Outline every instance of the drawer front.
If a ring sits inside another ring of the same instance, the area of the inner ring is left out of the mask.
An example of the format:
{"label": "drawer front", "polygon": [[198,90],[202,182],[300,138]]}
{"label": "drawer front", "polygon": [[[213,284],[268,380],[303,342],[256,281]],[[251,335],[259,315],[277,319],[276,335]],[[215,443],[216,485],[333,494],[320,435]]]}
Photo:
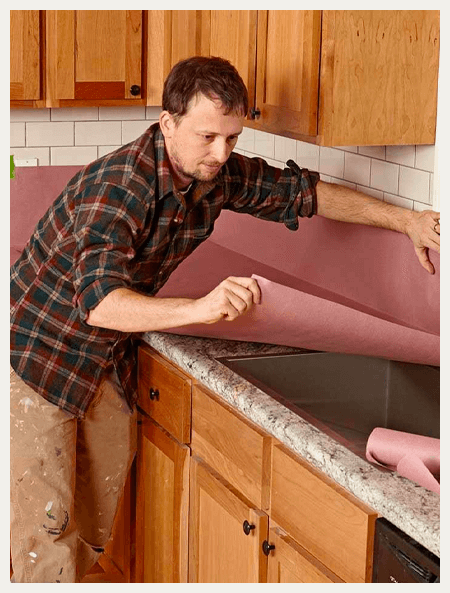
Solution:
{"label": "drawer front", "polygon": [[270,517],[284,530],[323,564],[346,582],[370,582],[372,565],[374,529],[375,525],[376,513],[322,473],[293,454],[281,445],[276,444],[273,449],[273,456]]}
{"label": "drawer front", "polygon": [[191,407],[191,379],[185,375],[173,365],[155,352],[144,347],[139,348],[138,369],[138,405],[161,426],[165,429],[181,443],[189,443],[190,439]]}
{"label": "drawer front", "polygon": [[268,506],[271,448],[271,437],[242,418],[230,407],[219,402],[217,398],[201,386],[194,385],[192,398],[192,433],[191,448],[194,454],[201,458],[247,498],[251,502],[263,510],[268,510]]}

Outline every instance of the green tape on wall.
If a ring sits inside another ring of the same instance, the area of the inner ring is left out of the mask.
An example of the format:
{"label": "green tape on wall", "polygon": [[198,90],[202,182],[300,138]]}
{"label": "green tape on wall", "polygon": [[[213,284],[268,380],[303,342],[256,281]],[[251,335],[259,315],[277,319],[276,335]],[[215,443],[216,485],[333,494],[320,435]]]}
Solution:
{"label": "green tape on wall", "polygon": [[10,155],[10,179],[15,178],[15,170],[14,159],[13,155]]}

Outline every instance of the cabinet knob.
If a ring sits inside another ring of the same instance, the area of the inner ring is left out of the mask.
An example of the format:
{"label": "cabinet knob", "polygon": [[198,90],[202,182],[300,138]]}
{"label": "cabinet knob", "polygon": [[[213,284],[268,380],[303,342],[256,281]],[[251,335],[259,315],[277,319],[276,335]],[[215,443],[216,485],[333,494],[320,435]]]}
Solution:
{"label": "cabinet knob", "polygon": [[260,117],[261,113],[259,109],[257,108],[252,108],[250,111],[250,115],[251,119],[257,119]]}
{"label": "cabinet knob", "polygon": [[153,388],[150,388],[149,395],[150,399],[153,400],[159,400],[159,391],[158,389],[154,390]]}
{"label": "cabinet knob", "polygon": [[246,520],[245,520],[243,524],[243,530],[246,535],[249,535],[250,531],[254,529],[255,529],[255,525],[251,524]]}
{"label": "cabinet knob", "polygon": [[270,551],[275,549],[275,545],[270,545],[267,540],[264,540],[262,546],[263,553],[267,556],[269,556]]}
{"label": "cabinet knob", "polygon": [[130,89],[130,91],[131,95],[136,96],[140,94],[141,89],[139,85],[132,85]]}

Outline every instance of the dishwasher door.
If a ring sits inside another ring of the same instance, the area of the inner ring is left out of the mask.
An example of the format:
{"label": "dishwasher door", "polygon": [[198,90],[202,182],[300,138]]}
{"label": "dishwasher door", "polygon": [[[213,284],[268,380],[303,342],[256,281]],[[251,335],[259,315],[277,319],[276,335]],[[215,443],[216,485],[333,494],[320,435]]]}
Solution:
{"label": "dishwasher door", "polygon": [[380,517],[376,522],[373,574],[372,582],[379,583],[440,583],[440,559],[417,542],[385,519]]}

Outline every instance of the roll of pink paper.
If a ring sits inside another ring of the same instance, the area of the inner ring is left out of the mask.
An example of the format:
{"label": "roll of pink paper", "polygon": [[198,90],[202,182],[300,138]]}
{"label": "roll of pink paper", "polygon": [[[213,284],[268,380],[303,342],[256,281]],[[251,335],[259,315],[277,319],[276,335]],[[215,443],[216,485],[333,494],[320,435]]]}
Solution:
{"label": "roll of pink paper", "polygon": [[366,456],[369,461],[386,467],[397,472],[401,475],[435,492],[439,492],[439,484],[434,476],[440,474],[440,439],[398,431],[380,427],[376,427],[369,436],[366,448]]}
{"label": "roll of pink paper", "polygon": [[440,484],[434,476],[429,470],[424,462],[418,457],[414,455],[407,455],[401,459],[397,465],[396,471],[401,475],[438,494],[440,494]]}

